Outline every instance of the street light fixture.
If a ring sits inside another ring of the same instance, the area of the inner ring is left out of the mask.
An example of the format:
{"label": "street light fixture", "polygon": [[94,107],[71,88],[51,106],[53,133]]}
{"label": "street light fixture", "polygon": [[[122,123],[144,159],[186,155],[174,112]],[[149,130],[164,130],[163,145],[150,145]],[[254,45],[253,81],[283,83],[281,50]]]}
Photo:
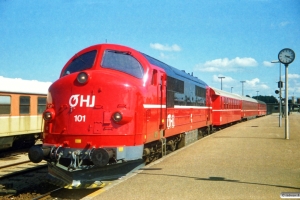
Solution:
{"label": "street light fixture", "polygon": [[233,86],[232,88],[231,86],[231,94],[232,92]]}
{"label": "street light fixture", "polygon": [[226,77],[217,77],[221,79],[221,91],[222,89],[222,79]]}
{"label": "street light fixture", "polygon": [[256,91],[257,93],[257,101],[258,99],[258,92],[260,91]]}

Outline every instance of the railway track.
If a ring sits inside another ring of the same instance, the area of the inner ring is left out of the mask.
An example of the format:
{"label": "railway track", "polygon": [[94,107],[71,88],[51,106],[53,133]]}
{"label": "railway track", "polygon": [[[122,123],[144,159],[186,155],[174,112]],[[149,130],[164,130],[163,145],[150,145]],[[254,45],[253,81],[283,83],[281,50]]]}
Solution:
{"label": "railway track", "polygon": [[40,163],[33,163],[30,161],[29,161],[27,153],[22,153],[24,154],[16,154],[12,156],[3,158],[0,159],[0,180],[6,177],[9,177],[14,176],[17,174],[23,173],[34,170],[38,168],[45,168],[46,166],[46,162],[44,161]]}
{"label": "railway track", "polygon": [[46,161],[36,164],[29,161],[27,153],[22,154],[15,154],[9,157],[0,158],[0,199],[8,200],[15,199],[13,200],[24,199],[39,199],[43,200],[48,199],[78,199],[82,198],[91,193],[97,189],[83,189],[73,190],[67,189],[63,187],[59,187],[48,183],[46,177],[48,172]]}
{"label": "railway track", "polygon": [[101,189],[97,188],[93,189],[71,189],[67,187],[62,187],[56,186],[46,182],[46,177],[48,172],[46,162],[44,161],[40,163],[36,164],[29,161],[27,153],[22,154],[16,154],[10,157],[4,158],[0,158],[0,199],[15,200],[20,199],[34,199],[38,200],[51,199],[79,199],[84,198],[91,195],[95,192],[96,193],[109,189],[123,180],[128,178],[134,174],[136,174],[136,172],[131,173],[131,175],[124,177],[119,180],[111,181],[105,183]]}
{"label": "railway track", "polygon": [[16,195],[22,191],[27,190],[25,189],[32,186],[31,182],[32,183],[39,183],[39,181],[33,179],[43,179],[42,176],[47,173],[46,162],[43,162],[36,164],[29,161],[27,153],[13,153],[12,155],[0,158],[0,195],[1,199],[5,198],[12,195]]}

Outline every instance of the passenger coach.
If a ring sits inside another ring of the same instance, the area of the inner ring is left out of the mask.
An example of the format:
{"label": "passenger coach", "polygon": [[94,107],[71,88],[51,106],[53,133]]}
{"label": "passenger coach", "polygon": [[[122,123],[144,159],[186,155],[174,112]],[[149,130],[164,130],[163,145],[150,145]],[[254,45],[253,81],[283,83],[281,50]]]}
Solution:
{"label": "passenger coach", "polygon": [[243,120],[247,120],[252,119],[257,117],[266,115],[266,103],[249,97],[241,96],[242,100],[242,108],[241,117]]}
{"label": "passenger coach", "polygon": [[211,87],[210,90],[211,94],[212,104],[213,125],[217,127],[220,126],[234,122],[240,121],[241,119],[242,100],[241,96]]}
{"label": "passenger coach", "polygon": [[0,77],[1,84],[0,89],[0,150],[6,149],[14,146],[18,148],[24,146],[29,146],[33,145],[36,140],[41,137],[42,129],[42,114],[46,107],[46,98],[47,90],[50,84],[51,83],[43,83],[35,81],[29,81],[18,79],[12,79]]}

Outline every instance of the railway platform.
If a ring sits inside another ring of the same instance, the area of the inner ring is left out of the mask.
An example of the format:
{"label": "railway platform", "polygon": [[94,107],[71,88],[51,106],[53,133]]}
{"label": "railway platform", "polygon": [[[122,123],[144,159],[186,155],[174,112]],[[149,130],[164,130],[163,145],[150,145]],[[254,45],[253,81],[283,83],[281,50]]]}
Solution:
{"label": "railway platform", "polygon": [[212,199],[269,199],[282,199],[283,195],[287,193],[300,194],[300,113],[292,113],[289,117],[289,126],[290,138],[285,140],[285,122],[284,117],[280,128],[278,114],[274,114],[237,124],[217,132],[198,141],[163,158],[147,166],[125,178],[119,180],[115,183],[88,195],[82,199],[86,200],[92,199],[95,200],[101,199],[110,200],[121,199],[125,200],[140,199],[172,199],[176,200],[189,199],[203,199],[207,200]]}

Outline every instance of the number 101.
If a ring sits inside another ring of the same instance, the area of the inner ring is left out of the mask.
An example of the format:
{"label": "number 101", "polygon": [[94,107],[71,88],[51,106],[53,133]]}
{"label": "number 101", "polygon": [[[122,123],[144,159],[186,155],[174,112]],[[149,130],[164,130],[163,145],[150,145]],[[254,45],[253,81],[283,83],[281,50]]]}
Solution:
{"label": "number 101", "polygon": [[75,122],[85,122],[86,116],[84,115],[75,115],[74,118],[75,118]]}

